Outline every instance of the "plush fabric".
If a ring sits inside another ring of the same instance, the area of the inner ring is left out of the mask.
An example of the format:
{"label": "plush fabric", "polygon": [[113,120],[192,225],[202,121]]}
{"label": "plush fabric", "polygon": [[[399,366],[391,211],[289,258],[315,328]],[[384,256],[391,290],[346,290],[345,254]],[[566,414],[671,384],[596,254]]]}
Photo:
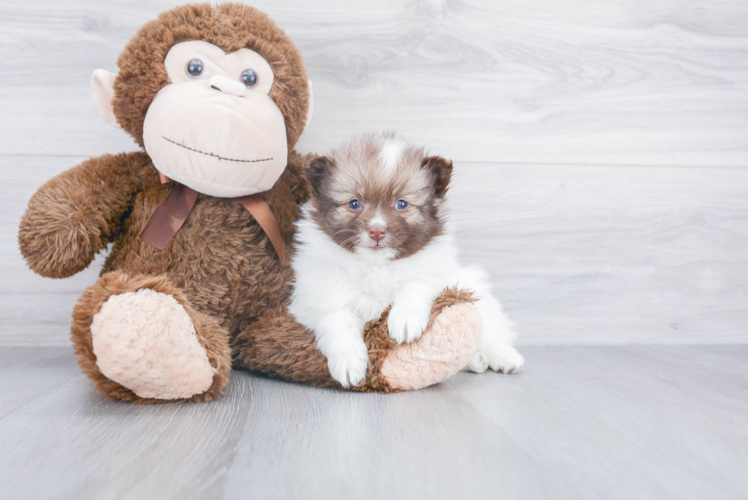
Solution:
{"label": "plush fabric", "polygon": [[237,3],[226,3],[215,6],[205,3],[178,7],[160,14],[159,18],[144,25],[127,45],[117,61],[119,73],[114,85],[115,100],[113,104],[118,123],[143,147],[142,136],[144,113],[159,90],[170,82],[164,63],[166,55],[174,44],[194,40],[202,40],[218,47],[229,53],[245,48],[255,51],[269,62],[275,76],[275,81],[269,95],[278,106],[286,120],[288,147],[293,147],[304,128],[308,109],[309,89],[306,71],[300,52],[287,35],[265,14],[250,6]]}
{"label": "plush fabric", "polygon": [[[409,390],[420,389],[444,380],[466,365],[480,344],[481,320],[476,308],[469,304],[459,304],[445,308],[432,325],[430,335],[418,339],[412,344],[410,349],[398,349],[385,359],[381,369],[381,374],[394,389]],[[457,332],[456,329],[464,329],[467,333]]]}
{"label": "plush fabric", "polygon": [[173,296],[145,288],[139,290],[110,296],[94,316],[91,326],[92,344],[97,366],[106,377],[130,389],[140,397],[171,400],[185,398],[207,391],[211,386],[216,369],[211,366],[206,353],[197,339],[194,325],[185,309]]}
{"label": "plush fabric", "polygon": [[[284,117],[270,95],[274,78],[270,65],[258,54],[246,47],[226,55],[220,48],[203,41],[187,41],[174,46],[167,54],[165,66],[172,84],[161,90],[150,105],[143,127],[143,140],[146,150],[157,169],[171,179],[202,193],[219,197],[240,197],[266,191],[274,185],[287,165],[288,150]],[[240,76],[245,69],[252,69],[258,77],[257,86],[250,88],[240,81]],[[193,58],[202,61],[203,69],[199,77],[191,77],[184,68]],[[190,107],[184,103],[200,103]]]}
{"label": "plush fabric", "polygon": [[[192,306],[182,290],[176,286],[164,275],[133,275],[120,271],[114,271],[105,274],[80,297],[73,311],[71,326],[71,336],[80,368],[94,383],[97,390],[113,399],[131,401],[138,403],[152,403],[174,401],[173,398],[140,397],[133,390],[107,377],[99,368],[91,332],[92,323],[104,304],[114,296],[126,295],[132,292],[150,290],[172,297],[184,310],[191,320],[196,338],[205,353],[214,372],[211,386],[202,392],[182,399],[188,401],[209,401],[222,394],[228,384],[231,368],[231,359],[228,333],[215,317],[196,311]],[[147,366],[131,362],[132,368]]]}
{"label": "plush fabric", "polygon": [[96,69],[92,76],[91,84],[94,102],[101,118],[110,125],[119,128],[119,125],[116,120],[111,102],[114,94],[113,86],[116,75],[102,69]]}
{"label": "plush fabric", "polygon": [[[478,348],[481,332],[480,315],[472,304],[475,300],[470,293],[463,290],[447,289],[434,301],[429,326],[420,339],[410,344],[396,344],[389,335],[387,324],[389,309],[377,320],[368,322],[364,328],[364,341],[369,351],[369,366],[366,379],[363,384],[347,389],[359,392],[392,392],[422,388],[444,380],[461,369]],[[279,378],[323,387],[342,389],[341,385],[330,376],[325,357],[314,345],[314,334],[295,321],[284,306],[269,312],[262,319],[239,334],[233,342],[233,355],[235,364]]]}
{"label": "plush fabric", "polygon": [[[291,267],[281,264],[271,242],[249,212],[236,200],[200,194],[188,218],[162,251],[144,242],[139,236],[155,210],[173,188],[173,183],[161,184],[158,172],[146,151],[94,157],[46,182],[32,197],[19,227],[19,247],[30,268],[44,277],[65,278],[89,266],[96,253],[112,245],[99,280],[84,292],[72,313],[71,336],[82,371],[93,381],[97,390],[111,398],[142,403],[212,400],[226,390],[232,365],[290,380],[328,387],[335,387],[311,335],[284,312],[293,279]],[[307,120],[309,88],[300,54],[282,30],[258,10],[238,4],[178,6],[143,27],[128,44],[119,59],[120,72],[114,81],[113,111],[117,122],[142,145],[144,117],[156,93],[169,82],[163,59],[173,44],[202,39],[230,53],[247,47],[268,60],[276,77],[269,95],[284,117],[288,147],[287,166],[274,186],[262,194],[277,220],[286,247],[291,255],[294,223],[299,217],[299,205],[309,198],[300,173],[303,158],[292,149]],[[430,358],[443,365],[440,343],[396,347],[388,336],[385,316],[367,325],[364,335],[370,351],[371,364],[366,382],[353,390],[396,391],[380,370],[390,354],[402,349],[395,371],[398,387],[406,387],[408,360]],[[434,311],[472,300],[465,294],[451,290],[435,304]],[[476,334],[468,325],[450,325],[439,321],[440,332],[470,339]],[[418,379],[411,387],[424,385],[420,360],[413,372]],[[434,381],[449,375],[445,369],[427,379]],[[181,381],[181,361],[189,373]],[[132,342],[135,353],[121,350]],[[419,354],[405,355],[408,349],[419,349]],[[466,341],[465,356],[473,355]],[[154,347],[151,353],[141,342]],[[209,372],[213,378],[206,390]],[[145,336],[136,338],[136,329]]]}

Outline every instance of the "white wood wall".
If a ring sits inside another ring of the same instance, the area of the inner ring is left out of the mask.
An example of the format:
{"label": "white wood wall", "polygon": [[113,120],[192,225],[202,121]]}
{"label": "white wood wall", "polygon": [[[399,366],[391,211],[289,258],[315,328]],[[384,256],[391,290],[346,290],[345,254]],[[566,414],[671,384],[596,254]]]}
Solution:
{"label": "white wood wall", "polygon": [[[482,264],[492,273],[497,293],[521,331],[521,344],[748,343],[748,3],[744,0],[588,0],[358,1],[264,0],[254,3],[284,27],[304,53],[315,91],[315,118],[297,147],[301,152],[322,151],[354,133],[385,128],[397,130],[455,161],[457,172],[452,196],[465,261]],[[136,149],[130,137],[100,121],[90,98],[89,79],[94,68],[116,71],[117,55],[139,26],[177,1],[3,0],[0,10],[0,345],[67,345],[69,314],[78,294],[96,279],[101,260],[76,277],[60,281],[41,279],[25,267],[16,244],[17,223],[30,196],[43,181],[91,156]]]}

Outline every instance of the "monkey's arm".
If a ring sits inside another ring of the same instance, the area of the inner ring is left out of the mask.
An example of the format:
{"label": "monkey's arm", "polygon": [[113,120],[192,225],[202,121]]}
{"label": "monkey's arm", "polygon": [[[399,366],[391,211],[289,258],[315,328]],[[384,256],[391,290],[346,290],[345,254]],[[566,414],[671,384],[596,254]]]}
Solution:
{"label": "monkey's arm", "polygon": [[32,197],[20,223],[18,239],[21,252],[31,269],[42,276],[56,278],[68,277],[86,268],[98,252],[111,242],[120,229],[124,216],[130,209],[134,196],[140,185],[140,172],[148,163],[145,153],[124,153],[117,155],[106,155],[88,160],[56,176],[43,185]]}

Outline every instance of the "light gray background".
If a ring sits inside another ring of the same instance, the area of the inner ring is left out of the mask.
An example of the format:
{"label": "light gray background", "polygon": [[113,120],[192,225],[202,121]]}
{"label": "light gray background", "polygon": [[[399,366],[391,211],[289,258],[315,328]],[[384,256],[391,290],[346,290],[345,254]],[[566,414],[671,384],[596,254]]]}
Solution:
{"label": "light gray background", "polygon": [[[316,115],[297,148],[302,152],[321,151],[362,130],[394,129],[456,162],[453,198],[464,260],[489,268],[498,294],[522,332],[520,344],[724,343],[748,341],[748,6],[739,0],[716,2],[627,1],[371,2],[293,0],[282,2],[255,2],[286,30],[304,53],[315,91]],[[98,119],[89,92],[91,71],[100,67],[116,72],[117,53],[140,26],[173,2],[5,1],[0,9],[0,181],[4,189],[0,205],[0,343],[7,345],[66,345],[69,311],[80,292],[95,280],[100,262],[72,280],[52,281],[36,277],[25,266],[16,247],[17,223],[31,194],[44,180],[90,156],[136,149],[132,139]]]}
{"label": "light gray background", "polygon": [[297,147],[301,152],[322,151],[356,132],[390,128],[456,161],[456,178],[452,195],[464,260],[489,267],[500,299],[521,330],[527,366],[519,376],[460,373],[441,384],[420,391],[391,395],[344,393],[277,381],[235,370],[226,395],[211,404],[142,406],[107,401],[78,369],[68,339],[69,314],[78,295],[96,279],[101,259],[81,275],[62,281],[43,280],[26,269],[15,244],[18,221],[30,196],[45,180],[91,156],[135,149],[133,140],[99,120],[90,97],[89,78],[96,67],[115,71],[116,56],[138,27],[175,3],[162,1],[2,0],[0,7],[0,425],[0,498],[98,499],[371,498],[642,499],[743,499],[748,488],[748,139],[748,3],[744,0],[637,0],[331,1],[287,0],[255,2],[289,32],[305,56],[316,93],[316,117]]}
{"label": "light gray background", "polygon": [[[520,344],[643,344],[748,343],[748,3],[741,0],[705,1],[572,0],[432,1],[324,1],[254,2],[286,30],[304,54],[315,91],[315,118],[298,145],[299,152],[322,151],[355,133],[390,128],[455,161],[456,172],[452,196],[464,260],[489,268],[497,293],[521,331]],[[100,121],[90,97],[89,78],[96,67],[116,71],[116,57],[138,27],[177,1],[4,0],[0,12],[0,345],[68,345],[69,312],[82,290],[95,281],[101,259],[75,278],[55,282],[37,277],[25,267],[16,244],[17,224],[30,196],[45,180],[91,156],[137,149],[130,137]]]}

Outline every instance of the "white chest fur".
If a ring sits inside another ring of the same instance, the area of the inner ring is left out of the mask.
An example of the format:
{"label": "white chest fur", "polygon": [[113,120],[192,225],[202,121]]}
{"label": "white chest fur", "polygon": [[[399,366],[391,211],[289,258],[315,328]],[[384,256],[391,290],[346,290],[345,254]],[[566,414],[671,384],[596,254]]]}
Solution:
{"label": "white chest fur", "polygon": [[350,281],[350,288],[354,298],[353,305],[357,313],[366,321],[377,319],[385,308],[393,302],[398,284],[393,272],[392,266],[382,265],[365,265],[348,275]]}
{"label": "white chest fur", "polygon": [[370,320],[379,318],[383,310],[392,303],[397,293],[405,284],[417,281],[434,290],[434,296],[445,287],[454,284],[457,265],[456,253],[449,237],[442,237],[413,256],[403,259],[391,260],[353,253],[338,246],[311,221],[302,219],[298,225],[296,254],[292,263],[296,278],[290,311],[299,322],[312,329],[322,316],[341,309],[355,312],[362,324]]}

